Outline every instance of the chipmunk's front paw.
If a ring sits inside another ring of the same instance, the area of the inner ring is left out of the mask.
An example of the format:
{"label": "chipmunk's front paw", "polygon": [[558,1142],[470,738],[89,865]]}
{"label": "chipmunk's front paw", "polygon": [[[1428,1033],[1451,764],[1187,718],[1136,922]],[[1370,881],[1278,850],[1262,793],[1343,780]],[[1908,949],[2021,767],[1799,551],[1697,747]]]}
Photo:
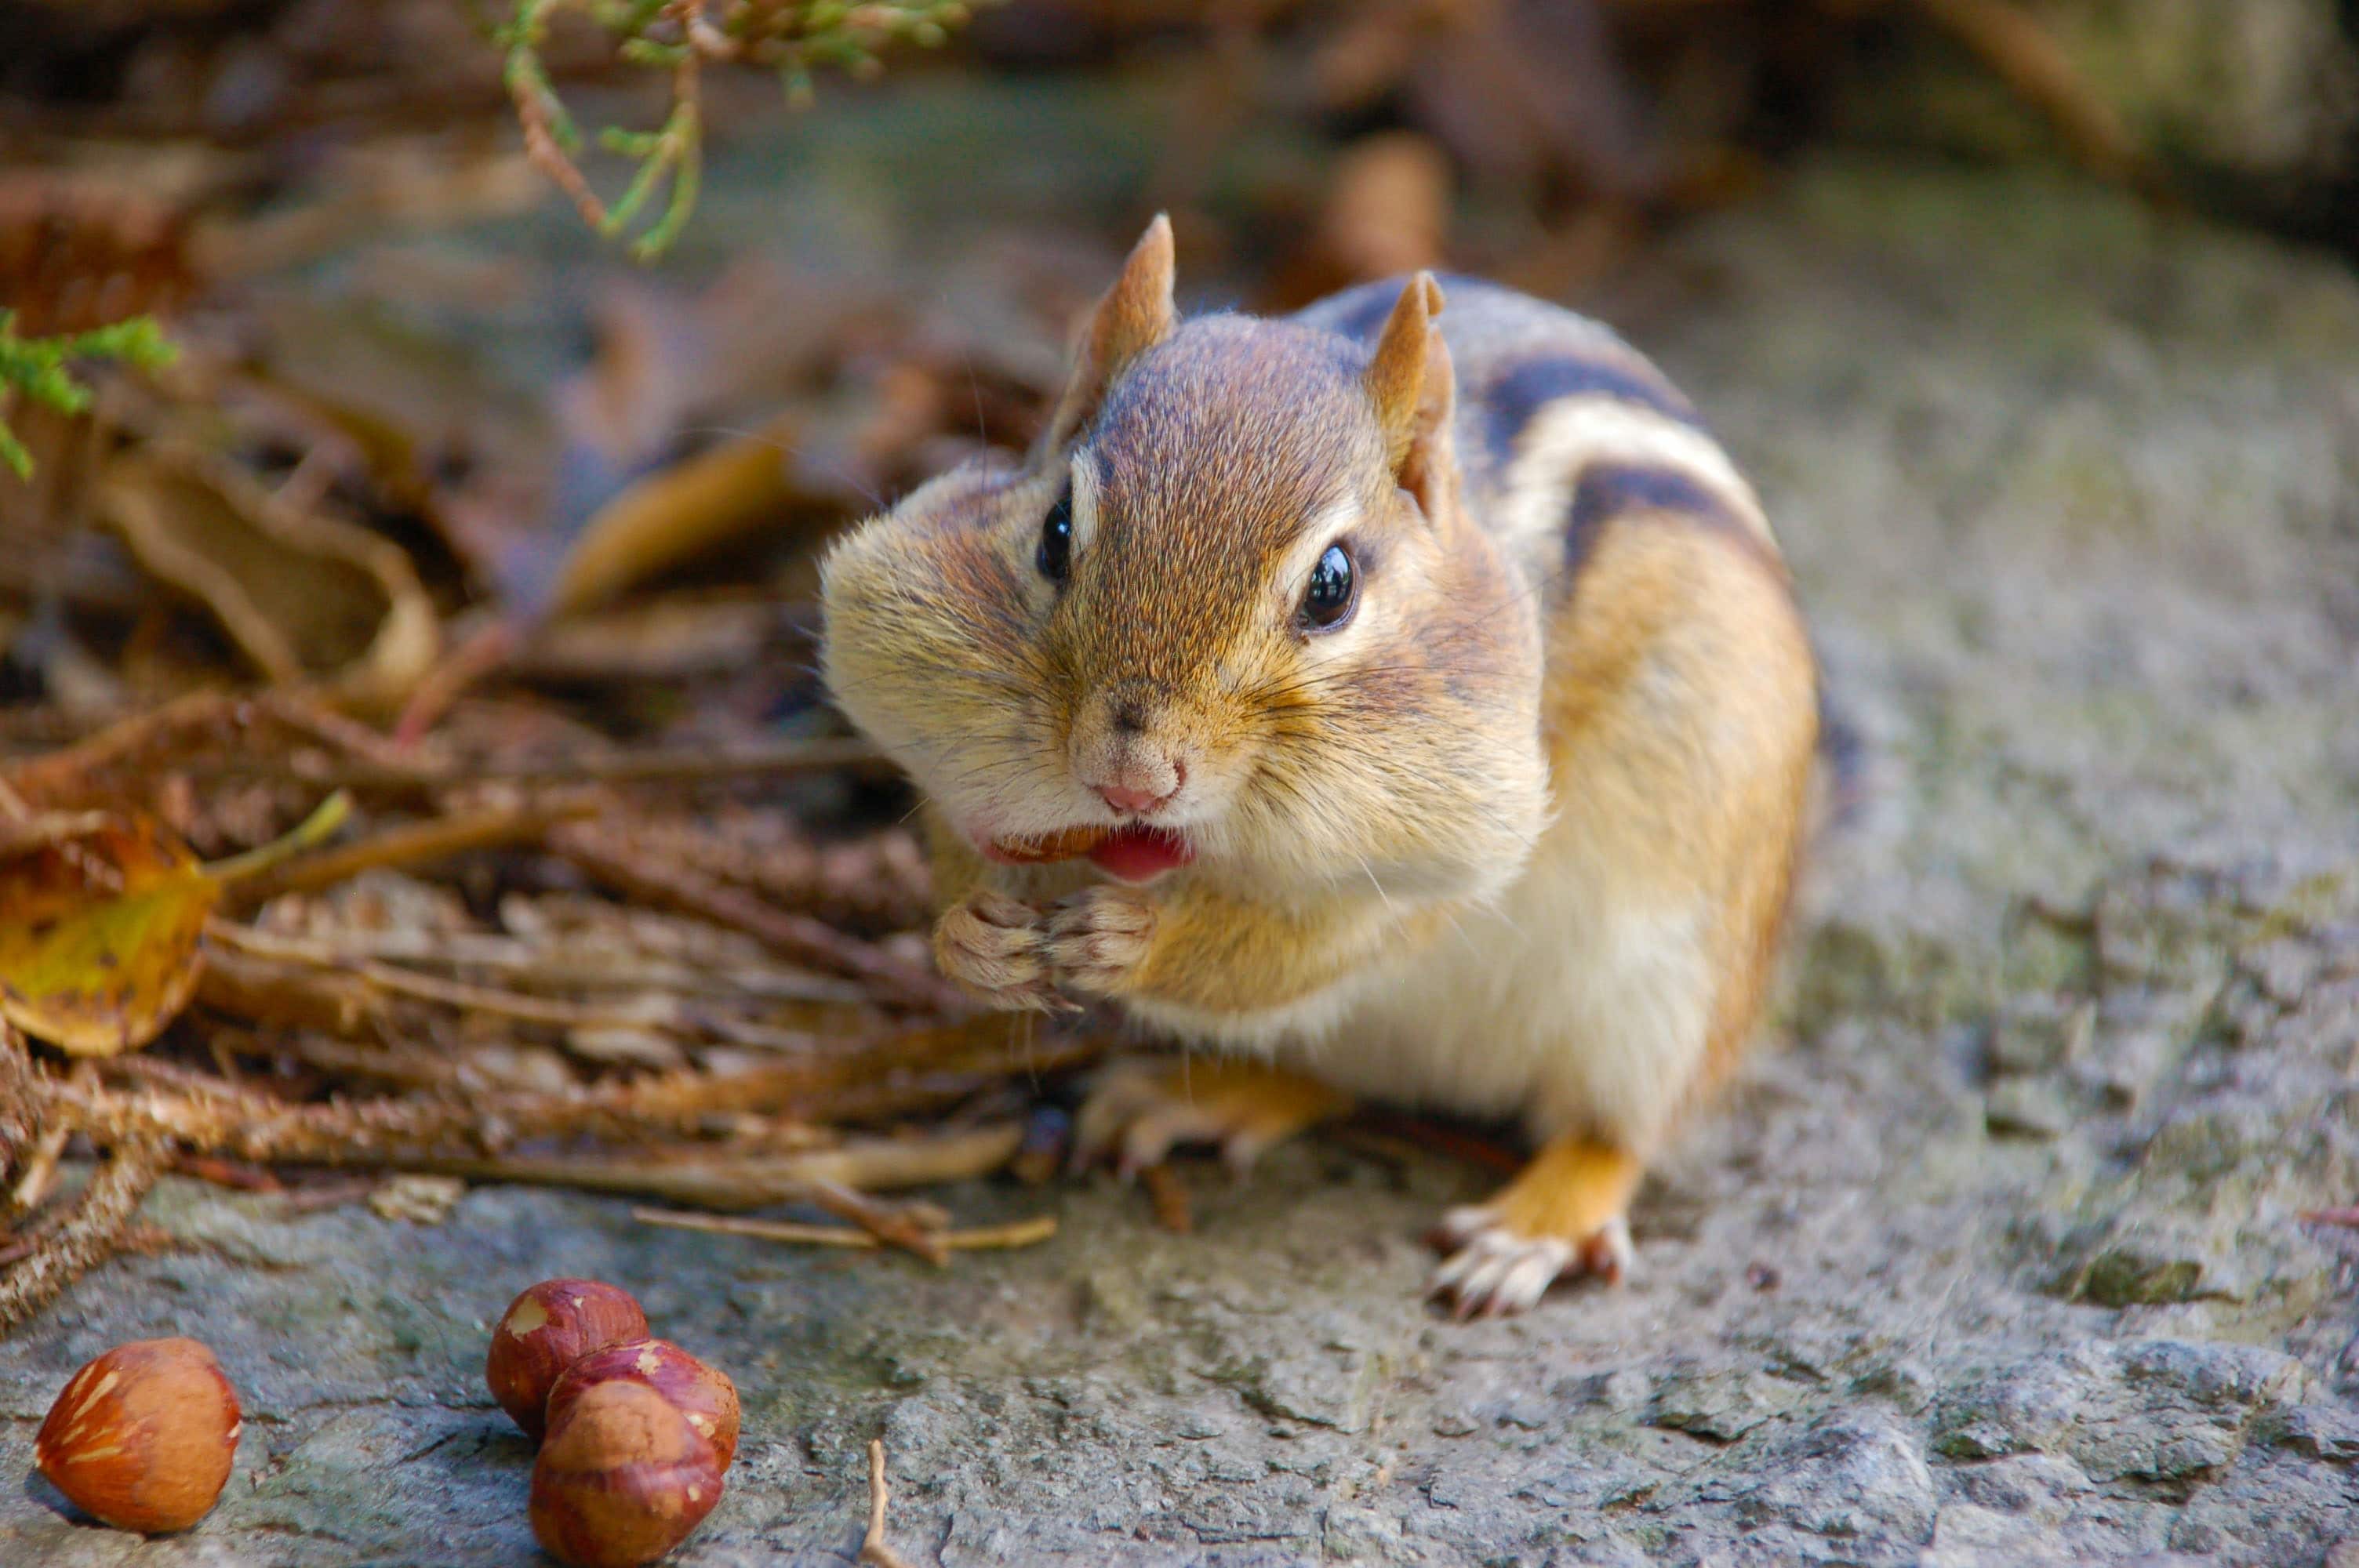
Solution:
{"label": "chipmunk's front paw", "polygon": [[1049,957],[1049,933],[1042,912],[1007,895],[986,890],[975,893],[940,916],[933,935],[937,966],[945,976],[982,1001],[1005,1011],[1070,1011],[1071,1008],[1052,989]]}
{"label": "chipmunk's front paw", "polygon": [[1046,957],[1055,982],[1093,997],[1123,994],[1146,959],[1153,940],[1158,916],[1146,890],[1111,883],[1092,886],[1062,902],[1050,914],[1047,926]]}

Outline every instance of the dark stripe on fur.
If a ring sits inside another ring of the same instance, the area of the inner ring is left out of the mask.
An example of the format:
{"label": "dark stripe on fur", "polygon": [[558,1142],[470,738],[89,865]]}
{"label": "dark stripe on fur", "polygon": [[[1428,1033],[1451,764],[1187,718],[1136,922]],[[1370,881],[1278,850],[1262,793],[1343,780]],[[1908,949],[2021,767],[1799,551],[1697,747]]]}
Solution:
{"label": "dark stripe on fur", "polygon": [[[1350,298],[1350,304],[1325,324],[1329,330],[1364,344],[1372,344],[1399,298],[1408,279],[1397,277],[1359,286],[1337,298]],[[1435,276],[1447,303],[1454,289],[1474,291],[1493,289],[1496,287],[1460,274],[1440,273]],[[1444,314],[1448,315],[1449,306],[1445,302]]]}
{"label": "dark stripe on fur", "polygon": [[1822,675],[1819,696],[1818,754],[1824,772],[1830,829],[1842,829],[1854,824],[1864,804],[1866,792],[1867,742],[1862,731],[1828,690]]}
{"label": "dark stripe on fur", "polygon": [[1397,282],[1389,285],[1366,286],[1359,291],[1360,297],[1332,321],[1332,328],[1344,337],[1364,343],[1372,340],[1389,315],[1405,284]]}
{"label": "dark stripe on fur", "polygon": [[1577,579],[1604,526],[1618,516],[1636,511],[1678,514],[1704,525],[1727,531],[1757,550],[1761,546],[1752,528],[1708,485],[1683,471],[1666,466],[1593,462],[1581,474],[1571,501],[1564,542],[1564,583]]}
{"label": "dark stripe on fur", "polygon": [[1658,377],[1643,369],[1571,354],[1549,354],[1525,362],[1500,373],[1491,382],[1483,399],[1485,440],[1495,459],[1503,463],[1512,457],[1516,441],[1538,412],[1555,400],[1566,396],[1606,395],[1644,407],[1679,423],[1701,429],[1701,422],[1692,405]]}

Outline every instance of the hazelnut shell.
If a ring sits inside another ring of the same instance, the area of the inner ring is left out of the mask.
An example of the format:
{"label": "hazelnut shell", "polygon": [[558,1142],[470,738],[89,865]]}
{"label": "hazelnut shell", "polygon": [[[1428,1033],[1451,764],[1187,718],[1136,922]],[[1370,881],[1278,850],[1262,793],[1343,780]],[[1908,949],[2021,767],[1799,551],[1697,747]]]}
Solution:
{"label": "hazelnut shell", "polygon": [[110,1350],[81,1368],[60,1392],[35,1440],[36,1462],[40,1472],[77,1507],[108,1525],[151,1534],[187,1530],[212,1509],[230,1475],[243,1422],[237,1398],[208,1346],[188,1337],[172,1337],[130,1343]]}
{"label": "hazelnut shell", "polygon": [[562,1422],[565,1413],[589,1387],[618,1379],[641,1383],[654,1390],[688,1418],[690,1425],[713,1446],[718,1465],[724,1472],[733,1462],[739,1432],[739,1401],[730,1378],[668,1340],[649,1338],[612,1344],[582,1357],[561,1374],[551,1390],[546,1406],[547,1422],[552,1431]]}
{"label": "hazelnut shell", "polygon": [[1096,827],[1079,827],[1027,838],[1000,839],[993,847],[997,856],[1013,864],[1052,863],[1079,858],[1091,852],[1111,835],[1108,829]]}
{"label": "hazelnut shell", "polygon": [[611,1343],[645,1337],[649,1326],[638,1302],[619,1288],[594,1281],[563,1278],[539,1281],[513,1300],[493,1334],[486,1361],[485,1379],[495,1398],[527,1435],[538,1441],[546,1430],[545,1411],[549,1392],[560,1375],[578,1357]]}
{"label": "hazelnut shell", "polygon": [[628,1379],[613,1379],[586,1386],[552,1425],[534,1467],[528,1516],[536,1538],[550,1553],[574,1568],[634,1568],[654,1562],[685,1539],[716,1505],[723,1488],[723,1474],[712,1447],[682,1413],[652,1388]]}

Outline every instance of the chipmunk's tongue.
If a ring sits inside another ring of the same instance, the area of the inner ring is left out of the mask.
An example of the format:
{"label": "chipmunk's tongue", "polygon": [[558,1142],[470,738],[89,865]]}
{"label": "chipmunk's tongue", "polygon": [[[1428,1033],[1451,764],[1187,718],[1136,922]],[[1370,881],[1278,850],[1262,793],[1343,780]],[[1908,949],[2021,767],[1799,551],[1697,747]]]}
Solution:
{"label": "chipmunk's tongue", "polygon": [[1134,825],[1116,830],[1087,852],[1093,863],[1110,875],[1125,881],[1144,881],[1162,872],[1190,862],[1194,851],[1185,839],[1169,831]]}

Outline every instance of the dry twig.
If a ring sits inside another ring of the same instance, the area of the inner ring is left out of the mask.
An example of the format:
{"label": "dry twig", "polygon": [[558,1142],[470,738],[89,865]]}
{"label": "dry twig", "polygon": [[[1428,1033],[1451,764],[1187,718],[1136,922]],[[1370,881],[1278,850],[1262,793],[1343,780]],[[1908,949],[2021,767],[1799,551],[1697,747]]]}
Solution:
{"label": "dry twig", "polygon": [[887,1542],[886,1532],[886,1519],[888,1503],[888,1490],[886,1476],[886,1452],[881,1440],[872,1440],[869,1448],[870,1517],[860,1553],[860,1561],[875,1568],[910,1568]]}
{"label": "dry twig", "polygon": [[[989,1076],[1087,1059],[1088,1044],[1060,1039],[1061,1055],[1038,1044],[1021,1050],[1007,1018],[994,1016],[956,1026],[885,1036],[827,1058],[734,1074],[681,1071],[557,1092],[451,1095],[293,1105],[145,1056],[117,1056],[101,1065],[103,1073],[153,1086],[125,1089],[36,1072],[27,1098],[42,1125],[62,1124],[107,1146],[136,1140],[157,1140],[248,1162],[442,1169],[421,1157],[434,1151],[465,1147],[493,1151],[533,1139],[581,1137],[642,1142],[692,1135],[713,1114],[773,1113],[801,1117],[839,1116],[842,1107],[934,1103],[941,1091],[926,1075],[966,1062],[987,1067]],[[806,1169],[804,1177],[854,1187],[876,1185],[879,1172],[921,1169],[922,1156],[909,1148],[888,1158],[881,1149],[864,1163],[838,1151],[833,1167]],[[615,1164],[608,1159],[578,1162],[584,1183]],[[967,1164],[945,1157],[941,1168],[964,1173]],[[981,1084],[971,1076],[962,1086],[969,1094]]]}
{"label": "dry twig", "polygon": [[[382,769],[401,765],[387,741],[364,726],[283,693],[243,698],[217,692],[198,692],[124,719],[72,745],[18,764],[4,779],[16,799],[38,807],[103,797],[128,775],[145,782],[160,765],[193,757],[235,755],[253,770],[278,778],[296,771],[284,762],[285,740],[321,746],[351,762]],[[259,742],[274,730],[282,744],[273,747]]]}
{"label": "dry twig", "polygon": [[[861,1249],[875,1249],[884,1244],[869,1231],[855,1227],[818,1225],[704,1214],[693,1211],[653,1209],[642,1206],[631,1210],[636,1220],[662,1227],[777,1241]],[[1044,1242],[1056,1235],[1059,1224],[1055,1216],[1045,1215],[1002,1225],[943,1230],[936,1239],[948,1251],[1020,1249]]]}
{"label": "dry twig", "polygon": [[282,892],[319,891],[370,871],[406,868],[481,849],[538,841],[556,826],[611,808],[612,801],[593,793],[574,793],[459,812],[391,828],[321,853],[311,855],[251,879],[239,889],[240,899],[254,904]]}
{"label": "dry twig", "polygon": [[308,784],[348,788],[362,794],[421,795],[455,785],[494,783],[523,784],[726,783],[745,778],[882,767],[882,753],[866,740],[832,738],[745,746],[721,752],[617,753],[571,758],[483,759],[466,762],[383,758],[275,757],[226,754],[190,758],[184,770],[196,778],[294,777]]}
{"label": "dry twig", "polygon": [[2049,119],[2072,156],[2093,173],[2128,184],[2151,197],[2162,194],[2162,183],[2146,154],[2110,105],[2099,96],[2042,22],[2013,0],[1913,0],[1919,9],[1982,60],[2012,92]]}
{"label": "dry twig", "polygon": [[1170,1163],[1159,1162],[1138,1171],[1139,1180],[1146,1189],[1158,1227],[1171,1234],[1190,1235],[1194,1229],[1190,1202],[1185,1186]]}
{"label": "dry twig", "polygon": [[926,1138],[862,1140],[833,1148],[766,1157],[700,1145],[658,1146],[629,1154],[461,1157],[393,1152],[384,1162],[405,1168],[484,1181],[503,1181],[650,1196],[715,1209],[744,1209],[810,1202],[864,1227],[881,1240],[939,1261],[933,1229],[909,1223],[890,1209],[856,1196],[862,1192],[929,1185],[985,1174],[1004,1165],[1020,1141],[1020,1130],[1012,1122]]}
{"label": "dry twig", "polygon": [[749,935],[790,961],[811,964],[866,981],[881,999],[923,1011],[958,1016],[973,1011],[973,1004],[947,981],[929,970],[906,962],[810,916],[777,909],[726,885],[639,854],[625,836],[603,823],[573,823],[552,832],[550,847],[593,878],[644,900],[694,914]]}
{"label": "dry twig", "polygon": [[0,1333],[4,1333],[44,1307],[85,1271],[110,1254],[136,1208],[168,1162],[161,1145],[151,1140],[139,1140],[122,1144],[92,1180],[70,1217],[38,1238],[35,1246],[0,1278]]}

